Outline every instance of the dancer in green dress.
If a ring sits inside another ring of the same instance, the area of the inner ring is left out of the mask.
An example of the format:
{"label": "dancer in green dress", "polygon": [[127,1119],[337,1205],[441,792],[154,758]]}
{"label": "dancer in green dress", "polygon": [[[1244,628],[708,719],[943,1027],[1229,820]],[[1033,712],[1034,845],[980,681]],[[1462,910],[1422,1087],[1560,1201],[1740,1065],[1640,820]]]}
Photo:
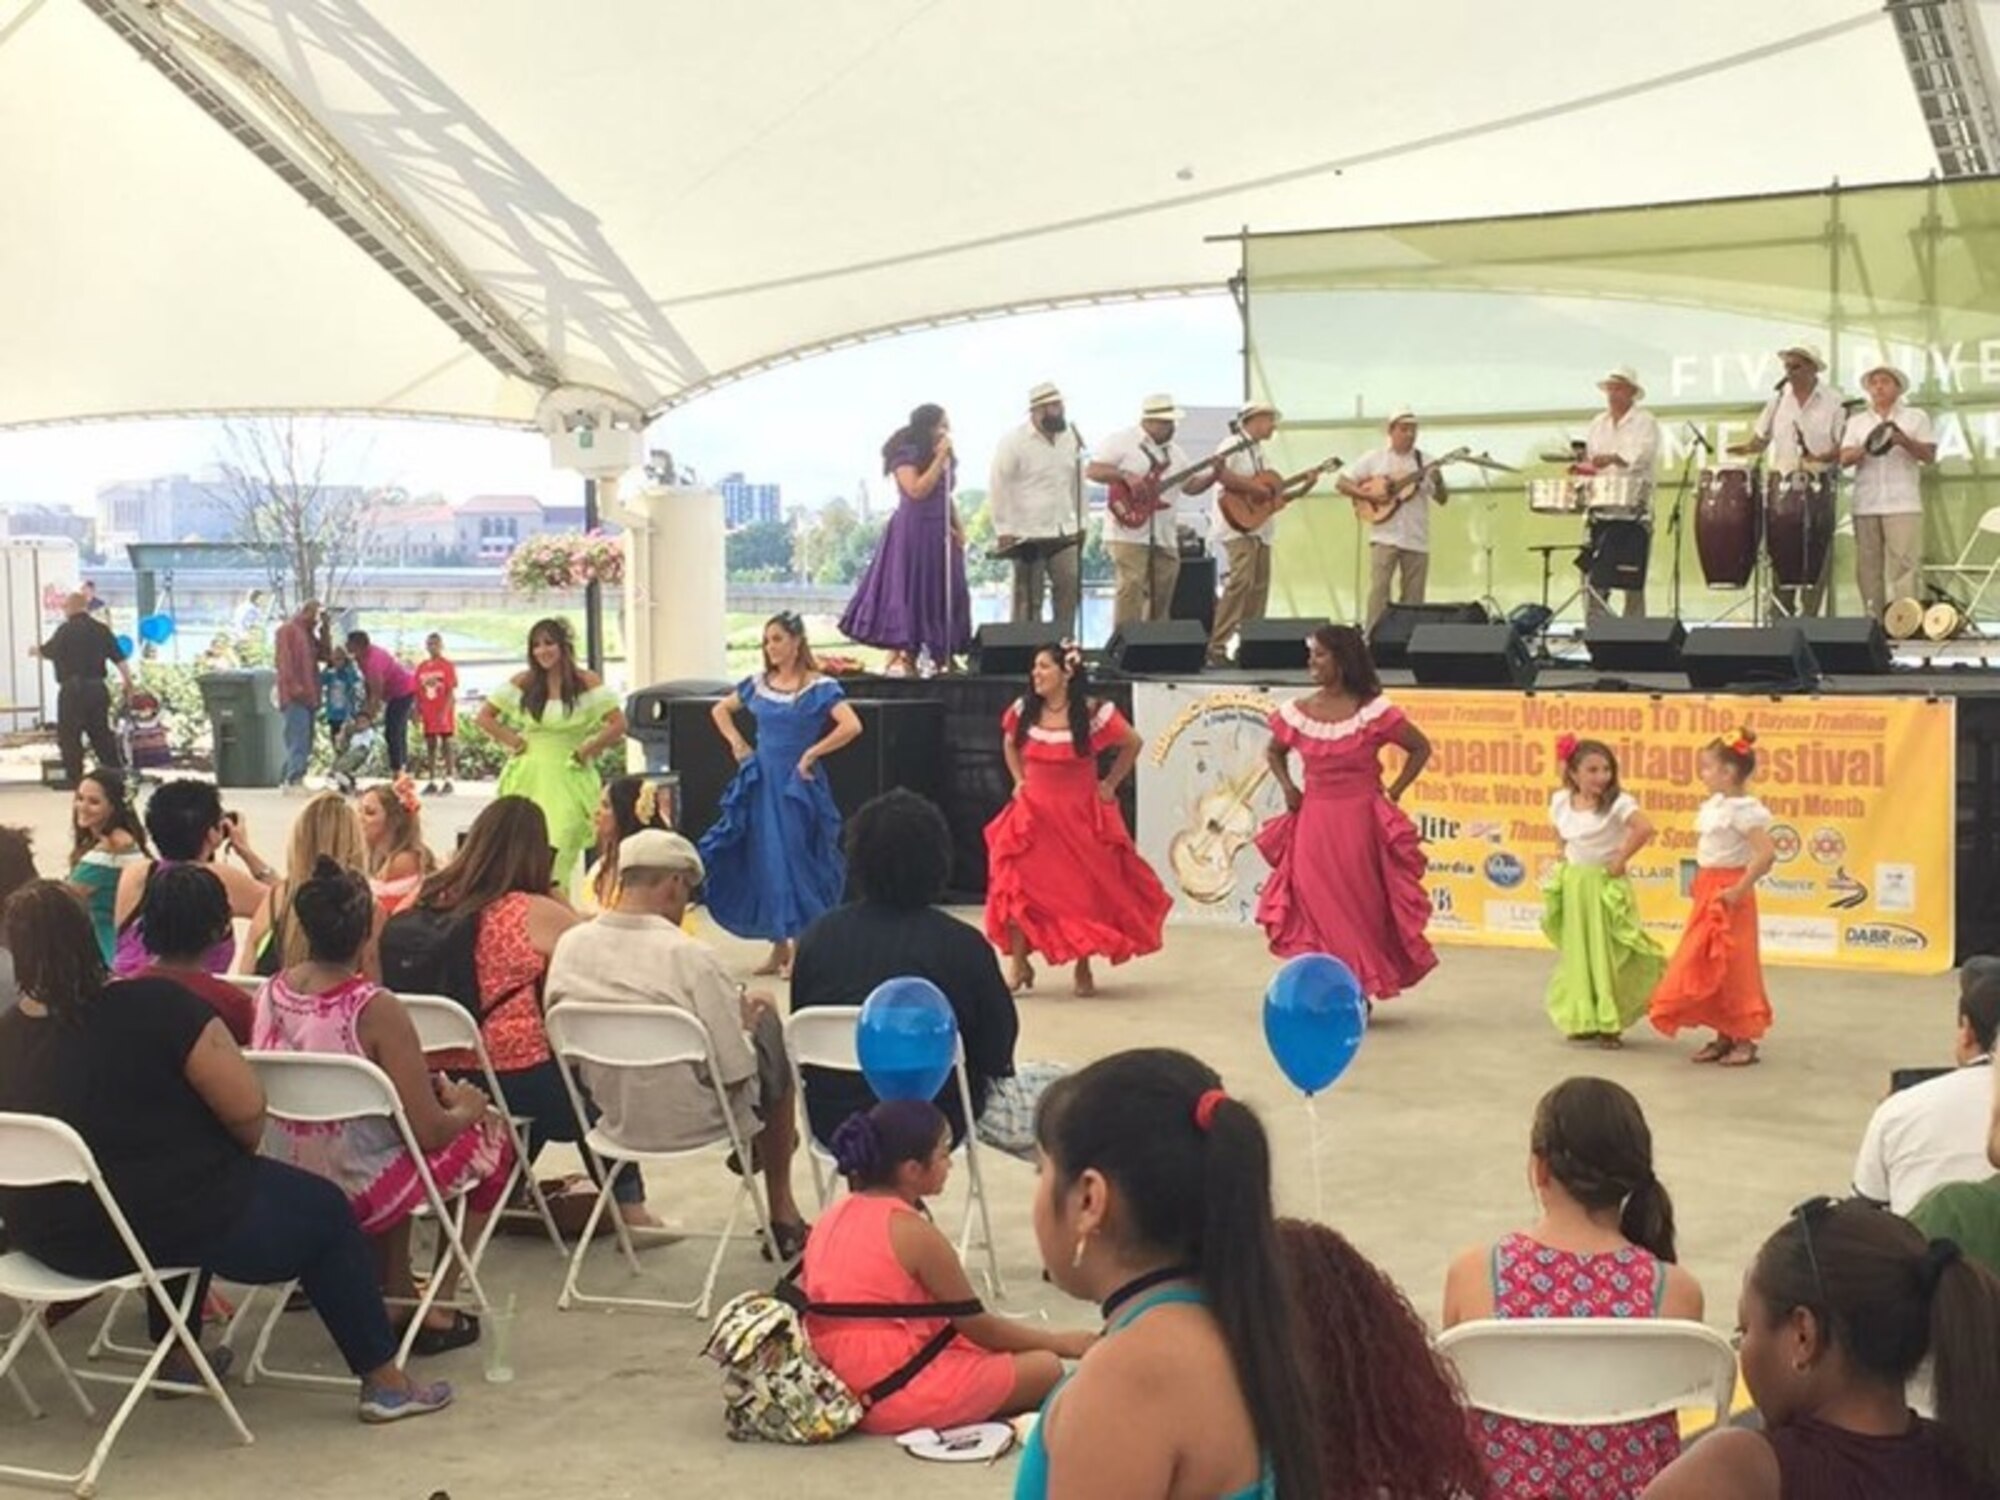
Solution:
{"label": "dancer in green dress", "polygon": [[1620,788],[1614,753],[1601,742],[1563,735],[1556,744],[1564,782],[1551,801],[1550,816],[1564,844],[1562,862],[1544,886],[1544,933],[1557,948],[1558,962],[1547,991],[1546,1006],[1555,1026],[1569,1039],[1620,1048],[1624,1031],[1646,1014],[1649,997],[1664,971],[1665,954],[1641,923],[1626,868],[1629,860],[1653,838],[1655,830],[1631,795]]}
{"label": "dancer in green dress", "polygon": [[545,618],[532,625],[528,640],[528,668],[488,696],[477,718],[478,728],[512,753],[497,782],[499,795],[518,795],[537,803],[546,817],[555,854],[554,889],[567,894],[571,875],[584,849],[590,844],[602,785],[594,763],[604,750],[625,740],[627,723],[617,697],[592,673],[577,666],[571,629],[563,619]]}

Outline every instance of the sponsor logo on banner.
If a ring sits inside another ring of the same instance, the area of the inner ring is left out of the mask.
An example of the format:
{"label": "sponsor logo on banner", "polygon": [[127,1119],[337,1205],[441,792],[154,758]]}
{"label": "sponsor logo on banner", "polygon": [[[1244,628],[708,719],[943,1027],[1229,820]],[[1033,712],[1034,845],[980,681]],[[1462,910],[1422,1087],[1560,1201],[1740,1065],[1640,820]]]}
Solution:
{"label": "sponsor logo on banner", "polygon": [[1760,940],[1763,946],[1776,951],[1819,956],[1831,955],[1837,951],[1838,941],[1837,924],[1831,919],[1806,916],[1765,914],[1760,917]]}
{"label": "sponsor logo on banner", "polygon": [[1762,895],[1811,896],[1820,890],[1820,883],[1810,879],[1799,879],[1771,876],[1759,881],[1757,889]]}
{"label": "sponsor logo on banner", "polygon": [[1479,873],[1478,868],[1473,862],[1462,860],[1444,860],[1430,859],[1428,863],[1428,873],[1433,876],[1442,876],[1446,875],[1466,877],[1474,876]]}
{"label": "sponsor logo on banner", "polygon": [[1822,827],[1814,830],[1808,846],[1812,859],[1821,866],[1837,866],[1845,857],[1847,850],[1846,840],[1838,830],[1830,827]]}
{"label": "sponsor logo on banner", "polygon": [[1544,908],[1539,902],[1489,900],[1484,905],[1483,912],[1485,927],[1491,931],[1513,934],[1541,934]]}
{"label": "sponsor logo on banner", "polygon": [[1903,914],[1913,912],[1917,904],[1917,885],[1916,866],[1906,863],[1878,863],[1875,867],[1875,907],[1878,912]]}
{"label": "sponsor logo on banner", "polygon": [[1826,882],[1832,897],[1828,904],[1831,910],[1853,910],[1866,904],[1869,894],[1869,887],[1849,874],[1843,866]]}
{"label": "sponsor logo on banner", "polygon": [[1844,943],[1848,948],[1874,952],[1915,952],[1924,950],[1929,945],[1925,934],[1912,927],[1898,923],[1879,922],[1847,926],[1843,934]]}
{"label": "sponsor logo on banner", "polygon": [[1526,877],[1526,869],[1521,860],[1511,853],[1505,851],[1488,856],[1484,863],[1484,874],[1492,884],[1502,889],[1512,889],[1521,885]]}
{"label": "sponsor logo on banner", "polygon": [[1768,831],[1774,847],[1775,860],[1779,864],[1788,864],[1796,860],[1801,850],[1801,840],[1796,828],[1784,823],[1774,823]]}

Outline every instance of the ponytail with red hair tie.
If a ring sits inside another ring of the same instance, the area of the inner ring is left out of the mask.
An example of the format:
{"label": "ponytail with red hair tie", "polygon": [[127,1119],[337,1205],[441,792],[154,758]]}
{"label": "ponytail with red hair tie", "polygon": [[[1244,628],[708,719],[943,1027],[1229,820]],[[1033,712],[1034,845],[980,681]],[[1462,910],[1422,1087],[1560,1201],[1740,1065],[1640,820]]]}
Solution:
{"label": "ponytail with red hair tie", "polygon": [[1220,1105],[1228,1099],[1227,1092],[1219,1087],[1204,1091],[1198,1098],[1193,1109],[1194,1123],[1201,1132],[1208,1133],[1212,1128],[1215,1115]]}

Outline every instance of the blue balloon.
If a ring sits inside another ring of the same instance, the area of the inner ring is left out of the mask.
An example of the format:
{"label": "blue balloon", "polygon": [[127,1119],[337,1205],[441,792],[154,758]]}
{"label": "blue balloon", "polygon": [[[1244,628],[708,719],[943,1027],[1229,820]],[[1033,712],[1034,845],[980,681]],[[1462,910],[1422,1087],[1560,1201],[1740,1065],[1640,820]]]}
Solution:
{"label": "blue balloon", "polygon": [[1355,974],[1343,961],[1324,954],[1307,954],[1289,960],[1270,983],[1265,996],[1264,1029],[1270,1052],[1289,1080],[1309,1096],[1331,1085],[1345,1073],[1358,1051],[1367,1026],[1367,1006]]}
{"label": "blue balloon", "polygon": [[157,613],[141,619],[138,624],[140,638],[149,644],[162,645],[168,642],[176,631],[172,617],[164,613]]}
{"label": "blue balloon", "polygon": [[955,1015],[942,991],[928,979],[900,976],[880,983],[865,1000],[857,1024],[857,1051],[863,1074],[879,1099],[932,1099],[948,1080],[955,1062],[957,1031]]}
{"label": "blue balloon", "polygon": [[115,638],[116,643],[123,655],[128,657],[132,655],[134,650],[134,643],[132,637],[128,634],[119,633]]}

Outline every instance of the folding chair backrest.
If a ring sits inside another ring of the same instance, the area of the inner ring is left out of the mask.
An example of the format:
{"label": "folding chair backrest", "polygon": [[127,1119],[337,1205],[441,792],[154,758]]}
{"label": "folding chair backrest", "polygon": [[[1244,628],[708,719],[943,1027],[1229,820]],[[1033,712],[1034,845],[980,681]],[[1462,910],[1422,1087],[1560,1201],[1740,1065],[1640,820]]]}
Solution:
{"label": "folding chair backrest", "polygon": [[367,1059],[341,1054],[250,1052],[245,1054],[264,1089],[270,1115],[285,1121],[318,1124],[379,1117],[401,1120],[400,1104],[393,1083],[381,1069]]}
{"label": "folding chair backrest", "polygon": [[483,1038],[471,1013],[462,1005],[448,997],[426,994],[397,992],[398,998],[414,1024],[422,1049],[427,1055],[446,1051],[468,1051],[477,1054],[484,1053]]}
{"label": "folding chair backrest", "polygon": [[1706,1325],[1690,1321],[1651,1319],[1554,1318],[1474,1321],[1448,1330],[1437,1339],[1437,1349],[1457,1367],[1469,1406],[1516,1420],[1575,1426],[1594,1426],[1633,1421],[1695,1407],[1712,1407],[1717,1424],[1727,1420],[1736,1385],[1736,1358],[1728,1342]]}
{"label": "folding chair backrest", "polygon": [[849,1006],[809,1007],[795,1012],[785,1019],[784,1028],[788,1047],[797,1065],[857,1073],[861,1071],[857,1041],[857,1027],[861,1007]]}
{"label": "folding chair backrest", "polygon": [[69,1124],[51,1117],[22,1113],[0,1113],[0,1187],[25,1188],[68,1183],[89,1183],[95,1175],[94,1157],[80,1135]]}
{"label": "folding chair backrest", "polygon": [[1994,506],[1984,511],[1975,526],[1979,532],[1989,534],[2000,534],[2000,506]]}
{"label": "folding chair backrest", "polygon": [[268,981],[267,976],[234,974],[215,974],[211,977],[235,988],[254,999]]}
{"label": "folding chair backrest", "polygon": [[617,1068],[650,1068],[679,1063],[705,1063],[711,1059],[709,1032],[696,1015],[672,1005],[631,1005],[567,1001],[550,1008],[546,1018],[551,1047],[562,1057]]}

